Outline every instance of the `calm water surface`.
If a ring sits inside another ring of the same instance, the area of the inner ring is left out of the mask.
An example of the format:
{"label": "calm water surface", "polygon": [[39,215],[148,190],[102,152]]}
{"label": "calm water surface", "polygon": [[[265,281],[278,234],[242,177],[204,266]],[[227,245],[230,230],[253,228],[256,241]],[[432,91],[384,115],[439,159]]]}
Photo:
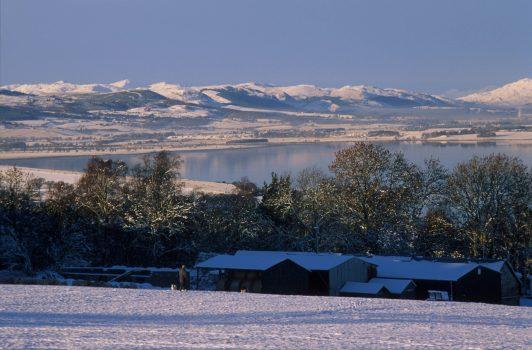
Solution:
{"label": "calm water surface", "polygon": [[[196,150],[175,152],[180,154],[183,160],[182,176],[189,179],[232,182],[246,176],[254,182],[261,184],[270,178],[271,172],[295,174],[302,169],[313,166],[326,169],[331,162],[336,151],[350,144],[349,143],[329,143],[270,145],[253,148],[218,150]],[[431,157],[439,159],[445,166],[452,168],[458,163],[468,159],[475,155],[487,155],[493,153],[502,153],[520,157],[527,166],[532,166],[532,145],[520,144],[481,143],[473,144],[404,143],[383,143],[389,150],[403,152],[406,158],[422,166],[424,160]],[[10,160],[0,160],[1,165],[14,165],[30,167],[76,171],[83,170],[90,156],[68,156]],[[140,163],[143,155],[111,155],[104,158],[122,159],[130,166]]]}

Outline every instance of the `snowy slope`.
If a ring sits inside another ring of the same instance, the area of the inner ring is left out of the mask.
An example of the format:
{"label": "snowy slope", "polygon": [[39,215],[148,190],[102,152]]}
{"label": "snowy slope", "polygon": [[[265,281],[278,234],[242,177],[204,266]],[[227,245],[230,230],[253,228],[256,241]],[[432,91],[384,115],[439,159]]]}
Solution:
{"label": "snowy slope", "polygon": [[187,292],[76,287],[45,286],[0,285],[0,347],[12,349],[43,348],[74,348],[78,349],[113,348],[229,348],[240,349],[285,348],[318,349],[429,349],[494,349],[498,348],[519,349],[531,348],[532,340],[532,308],[469,303],[435,302],[354,298],[282,296],[217,292]]}
{"label": "snowy slope", "polygon": [[392,107],[396,108],[424,106],[441,107],[453,105],[453,101],[437,96],[427,94],[411,92],[399,89],[384,89],[368,86],[346,86],[339,88],[324,88],[311,85],[276,86],[253,83],[210,86],[190,88],[210,97],[212,103],[219,105],[229,105],[244,107],[298,110],[316,112],[350,112],[362,107]]}
{"label": "snowy slope", "polygon": [[[152,110],[154,103],[165,108],[176,104],[192,105],[194,109],[204,109],[193,116],[214,116],[224,114],[223,109],[248,109],[293,112],[301,112],[351,114],[361,113],[381,108],[428,108],[467,107],[464,103],[477,101],[484,104],[518,103],[522,104],[531,103],[532,89],[531,79],[523,79],[493,92],[497,98],[488,93],[476,94],[483,98],[472,95],[461,100],[452,100],[434,95],[391,88],[381,88],[364,85],[349,85],[337,88],[327,88],[311,85],[276,86],[251,82],[247,83],[189,87],[163,82],[155,83],[145,87],[133,89],[127,86],[127,80],[109,84],[89,84],[79,85],[60,81],[49,84],[33,84],[11,85],[0,87],[0,107],[16,108],[19,115],[37,115],[41,112],[63,113],[85,115],[92,110],[124,111],[132,108],[135,115],[144,108],[148,111]],[[137,99],[132,103],[134,96],[142,93],[147,98]],[[160,115],[172,115],[173,111],[169,110]],[[23,108],[30,109],[31,114]]]}
{"label": "snowy slope", "polygon": [[532,105],[532,78],[525,78],[515,82],[507,84],[501,87],[489,91],[471,94],[458,99],[463,101],[484,104],[499,106],[521,106]]}
{"label": "snowy slope", "polygon": [[330,89],[326,89],[318,87],[314,85],[295,85],[293,86],[271,87],[267,88],[269,92],[276,95],[280,98],[284,98],[285,94],[299,100],[305,99],[313,97],[325,97],[330,94]]}
{"label": "snowy slope", "polygon": [[[271,105],[277,104],[282,107],[289,106],[296,109],[300,108],[321,111],[329,108],[333,103],[342,108],[348,109],[363,105],[382,107],[392,107],[433,106],[444,106],[453,102],[440,97],[426,94],[411,92],[399,89],[384,89],[368,86],[346,86],[339,88],[323,88],[312,85],[279,86],[272,86],[253,83],[226,85],[198,88],[202,91],[218,91],[217,96],[227,96],[225,103],[239,104],[239,100],[252,97],[261,99]],[[260,101],[256,101],[257,106]]]}
{"label": "snowy slope", "polygon": [[[77,183],[83,174],[82,172],[67,171],[50,169],[45,169],[22,167],[17,167],[17,169],[30,176],[36,178],[42,178],[47,181],[52,181],[57,182],[61,181],[66,183],[73,184]],[[233,193],[236,189],[234,185],[225,183],[217,182],[195,180],[181,179],[183,185],[182,189],[184,193],[190,193],[194,191],[199,192],[217,194],[228,194]],[[4,165],[0,165],[0,173],[14,168],[12,166]]]}
{"label": "snowy slope", "polygon": [[40,95],[69,94],[94,93],[104,93],[122,91],[124,90],[127,84],[129,84],[129,80],[123,80],[108,84],[94,83],[96,84],[74,84],[62,81],[58,81],[53,83],[25,84],[18,84],[2,86],[0,89],[22,92],[22,93]]}

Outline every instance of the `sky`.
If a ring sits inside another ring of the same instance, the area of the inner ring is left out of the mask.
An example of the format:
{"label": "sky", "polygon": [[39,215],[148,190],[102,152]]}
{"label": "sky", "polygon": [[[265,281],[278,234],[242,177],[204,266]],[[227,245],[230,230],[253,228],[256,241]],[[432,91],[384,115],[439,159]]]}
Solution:
{"label": "sky", "polygon": [[129,79],[134,87],[161,81],[189,86],[252,81],[279,85],[308,83],[328,87],[365,84],[453,95],[499,85],[525,77],[532,77],[532,0],[456,0],[434,1],[422,0],[312,1],[196,0],[192,1],[160,0],[93,0],[89,1],[55,0],[0,0],[0,85],[20,83],[47,82],[62,80],[76,83],[107,82]]}

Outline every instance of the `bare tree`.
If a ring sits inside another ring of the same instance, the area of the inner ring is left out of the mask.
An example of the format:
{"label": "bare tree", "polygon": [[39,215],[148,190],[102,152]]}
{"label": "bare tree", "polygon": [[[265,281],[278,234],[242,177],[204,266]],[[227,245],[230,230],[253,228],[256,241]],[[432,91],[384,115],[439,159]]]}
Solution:
{"label": "bare tree", "polygon": [[501,154],[493,155],[483,157],[474,157],[470,161],[461,163],[457,165],[448,180],[448,199],[453,219],[468,239],[469,253],[472,257],[487,258],[509,258],[515,266],[519,267],[525,277],[528,273],[526,260],[531,241],[532,227],[531,223],[532,193],[532,176],[530,170],[517,158]]}
{"label": "bare tree", "polygon": [[368,143],[358,143],[351,147],[338,151],[335,158],[330,167],[335,177],[336,184],[340,188],[338,200],[342,210],[341,218],[351,229],[354,234],[359,236],[359,240],[363,242],[363,248],[374,253],[382,252],[391,253],[410,251],[416,224],[415,220],[422,204],[421,189],[424,184],[423,175],[418,167],[406,161],[402,153],[392,153],[382,146]]}

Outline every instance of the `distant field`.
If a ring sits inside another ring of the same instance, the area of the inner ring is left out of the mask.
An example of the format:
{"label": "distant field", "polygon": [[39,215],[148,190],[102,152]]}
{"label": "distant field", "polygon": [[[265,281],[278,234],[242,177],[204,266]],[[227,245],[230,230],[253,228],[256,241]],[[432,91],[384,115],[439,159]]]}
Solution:
{"label": "distant field", "polygon": [[[19,170],[32,176],[38,178],[42,178],[48,181],[52,181],[57,182],[62,181],[66,183],[74,184],[81,178],[82,174],[81,172],[46,169],[31,168],[25,167],[18,167]],[[213,194],[228,194],[234,192],[236,189],[234,185],[225,183],[193,180],[183,179],[183,192],[188,193],[195,191]],[[0,171],[5,171],[13,168],[12,166],[0,165]]]}
{"label": "distant field", "polygon": [[133,348],[141,347],[160,348],[303,348],[307,349],[356,348],[371,349],[394,348],[470,348],[498,348],[523,349],[532,347],[532,308],[481,304],[352,298],[284,296],[216,292],[188,292],[77,287],[0,285],[0,347],[25,349],[30,348]]}

